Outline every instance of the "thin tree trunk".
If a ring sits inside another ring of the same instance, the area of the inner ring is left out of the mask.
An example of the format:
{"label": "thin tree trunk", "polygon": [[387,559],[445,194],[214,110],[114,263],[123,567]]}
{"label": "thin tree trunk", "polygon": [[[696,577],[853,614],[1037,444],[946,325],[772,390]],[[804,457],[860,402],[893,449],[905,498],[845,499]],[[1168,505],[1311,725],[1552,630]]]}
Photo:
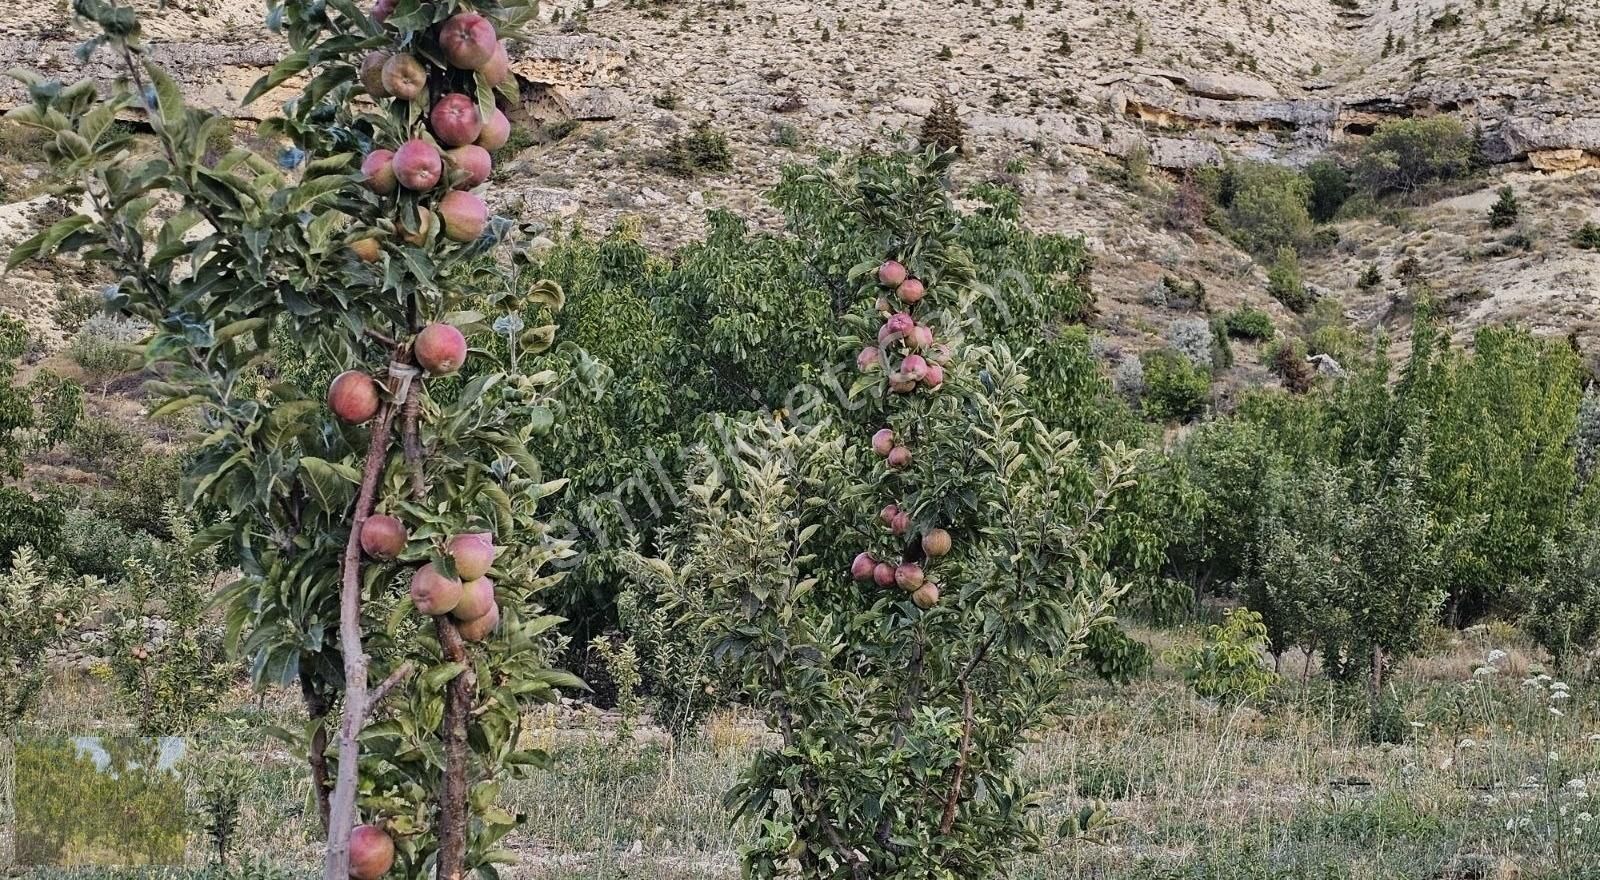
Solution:
{"label": "thin tree trunk", "polygon": [[963,724],[958,756],[951,785],[946,797],[940,824],[940,835],[949,835],[952,831],[956,816],[965,773],[969,759],[974,722],[974,711],[972,689],[963,681],[962,697]]}
{"label": "thin tree trunk", "polygon": [[438,806],[438,827],[439,849],[436,863],[438,880],[459,880],[464,876],[467,841],[467,808],[469,752],[467,732],[476,676],[456,624],[447,616],[437,616],[434,621],[447,660],[462,663],[468,668],[449,683],[446,690],[442,734],[445,764]]}
{"label": "thin tree trunk", "polygon": [[367,714],[367,659],[362,645],[361,612],[362,590],[360,532],[374,505],[377,485],[385,467],[394,411],[388,403],[384,403],[370,426],[371,435],[351,528],[344,555],[340,601],[340,638],[345,680],[345,695],[340,733],[337,778],[329,806],[327,845],[324,866],[324,880],[348,880],[350,838],[356,819],[356,793],[359,771],[359,734]]}
{"label": "thin tree trunk", "polygon": [[[465,874],[468,823],[467,804],[470,752],[467,741],[467,731],[476,687],[475,676],[465,644],[454,621],[445,614],[434,618],[437,635],[446,660],[463,664],[465,671],[447,683],[441,733],[444,756],[444,765],[437,805],[436,828],[439,844],[436,860],[436,877],[440,880],[460,880]],[[402,426],[402,449],[409,470],[411,498],[421,504],[426,498],[426,482],[423,470],[423,450],[420,437],[420,395],[414,386],[403,403]]]}
{"label": "thin tree trunk", "polygon": [[326,753],[328,744],[326,717],[329,709],[326,699],[316,692],[310,675],[302,668],[299,678],[304,702],[306,706],[309,719],[318,723],[311,739],[308,751],[308,761],[310,766],[321,829],[325,837],[328,831],[330,806],[329,802],[330,788]]}

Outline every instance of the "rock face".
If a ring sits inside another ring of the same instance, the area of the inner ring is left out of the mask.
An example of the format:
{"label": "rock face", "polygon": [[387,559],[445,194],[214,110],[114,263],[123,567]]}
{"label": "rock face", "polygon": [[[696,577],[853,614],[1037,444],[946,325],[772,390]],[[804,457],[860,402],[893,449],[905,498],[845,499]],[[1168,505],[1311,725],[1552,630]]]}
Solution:
{"label": "rock face", "polygon": [[518,40],[511,47],[511,69],[522,85],[524,111],[532,118],[544,121],[567,119],[586,121],[613,119],[627,114],[633,105],[619,83],[628,61],[622,44],[614,40],[584,35],[543,35],[527,40]]}

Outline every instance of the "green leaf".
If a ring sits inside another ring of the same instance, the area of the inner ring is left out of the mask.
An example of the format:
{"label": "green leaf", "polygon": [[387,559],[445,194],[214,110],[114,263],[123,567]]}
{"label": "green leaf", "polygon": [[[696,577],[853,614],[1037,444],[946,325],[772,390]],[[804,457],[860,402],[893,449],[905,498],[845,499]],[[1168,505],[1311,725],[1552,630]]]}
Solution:
{"label": "green leaf", "polygon": [[421,686],[430,691],[439,691],[446,684],[465,672],[467,667],[463,663],[451,662],[432,667],[420,676]]}
{"label": "green leaf", "polygon": [[310,62],[310,56],[303,49],[287,55],[265,75],[254,83],[241,101],[241,106],[249,105],[262,95],[306,69]]}
{"label": "green leaf", "polygon": [[343,511],[348,504],[351,494],[351,484],[334,464],[323,459],[314,457],[305,457],[300,460],[300,466],[309,494],[328,513],[336,513]]}
{"label": "green leaf", "polygon": [[200,405],[208,401],[207,396],[195,394],[169,401],[150,413],[148,419],[155,420],[194,406]]}
{"label": "green leaf", "polygon": [[6,270],[10,270],[30,259],[52,255],[61,242],[73,233],[86,227],[92,222],[92,218],[84,214],[74,214],[56,223],[15,247],[7,257]]}

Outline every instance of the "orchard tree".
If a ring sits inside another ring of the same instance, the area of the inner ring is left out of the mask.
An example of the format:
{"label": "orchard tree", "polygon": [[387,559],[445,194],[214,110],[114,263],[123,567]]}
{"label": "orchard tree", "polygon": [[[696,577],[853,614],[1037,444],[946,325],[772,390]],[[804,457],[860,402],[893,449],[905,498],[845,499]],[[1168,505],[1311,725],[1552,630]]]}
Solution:
{"label": "orchard tree", "polygon": [[[87,206],[15,248],[8,264],[72,251],[110,271],[109,307],[154,327],[143,347],[155,417],[190,411],[203,437],[184,484],[189,499],[222,512],[196,543],[225,545],[242,575],[219,596],[257,686],[298,683],[310,716],[303,735],[285,734],[306,749],[327,839],[324,877],[464,876],[510,857],[497,843],[519,820],[494,804],[502,776],[540,766],[545,756],[520,744],[522,710],[576,681],[546,667],[553,618],[540,614],[536,594],[557,579],[540,568],[572,551],[536,519],[538,503],[563,485],[545,477],[531,448],[552,425],[558,373],[528,371],[529,357],[551,343],[554,327],[523,328],[519,313],[531,301],[559,309],[562,292],[552,284],[506,289],[515,267],[488,263],[511,224],[490,218],[480,192],[509,128],[498,102],[515,97],[502,38],[532,16],[533,8],[493,3],[380,1],[369,16],[346,0],[272,5],[267,22],[287,37],[289,54],[244,97],[247,102],[303,73],[306,84],[262,130],[290,142],[275,165],[242,148],[206,162],[211,137],[232,121],[187,107],[172,77],[145,58],[134,12],[99,0],[77,0],[76,11],[102,29],[81,51],[113,53],[122,72],[103,99],[87,80],[69,87],[24,74],[31,102],[10,115],[45,133],[64,199]],[[135,146],[115,118],[141,111],[152,129],[153,150]],[[339,373],[324,389],[290,381],[309,360]]]}
{"label": "orchard tree", "polygon": [[[747,418],[722,446],[704,449],[691,479],[685,521],[664,557],[643,566],[657,573],[660,590],[703,629],[782,744],[755,757],[728,800],[756,831],[744,859],[749,876],[827,878],[997,877],[1015,855],[1046,843],[1015,761],[1020,743],[1064,692],[1088,631],[1103,620],[1120,590],[1094,560],[1106,518],[1131,485],[1132,454],[1120,448],[1089,455],[1071,434],[1047,426],[1030,410],[1024,359],[1002,343],[986,346],[963,341],[989,292],[977,280],[970,256],[954,239],[944,190],[905,188],[866,161],[810,183],[834,188],[858,228],[876,231],[880,257],[849,269],[849,301],[867,304],[843,320],[849,334],[840,340],[859,371],[832,417],[801,431],[764,417]],[[1076,836],[1098,818],[1092,809],[1063,823],[1062,833]]]}

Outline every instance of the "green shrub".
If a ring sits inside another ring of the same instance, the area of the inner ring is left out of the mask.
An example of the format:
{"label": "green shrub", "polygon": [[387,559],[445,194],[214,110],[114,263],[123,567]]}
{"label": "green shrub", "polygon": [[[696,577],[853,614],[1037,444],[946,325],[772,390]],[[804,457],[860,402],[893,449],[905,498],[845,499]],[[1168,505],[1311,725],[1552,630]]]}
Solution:
{"label": "green shrub", "polygon": [[1246,306],[1230,311],[1223,319],[1229,335],[1238,338],[1264,341],[1272,339],[1276,331],[1270,315],[1265,311]]}
{"label": "green shrub", "polygon": [[732,155],[726,135],[706,122],[696,124],[688,135],[675,135],[662,153],[653,160],[652,164],[676,176],[688,178],[706,172],[726,172],[732,169]]}
{"label": "green shrub", "polygon": [[1382,274],[1376,263],[1368,263],[1359,278],[1357,284],[1360,289],[1367,290],[1374,288],[1381,284],[1383,280]]}
{"label": "green shrub", "polygon": [[1320,159],[1306,166],[1305,174],[1309,182],[1308,210],[1312,220],[1321,223],[1331,222],[1352,193],[1349,173],[1336,162],[1330,159]]}
{"label": "green shrub", "polygon": [[103,299],[97,292],[63,285],[57,290],[57,301],[51,312],[52,319],[58,328],[68,334],[74,334],[92,317],[103,312]]}
{"label": "green shrub", "polygon": [[1494,229],[1500,229],[1509,227],[1516,222],[1520,212],[1520,206],[1513,189],[1508,186],[1501,188],[1498,192],[1498,199],[1491,207],[1488,218],[1490,227]]}
{"label": "green shrub", "polygon": [[1244,249],[1258,255],[1270,255],[1285,247],[1296,249],[1306,246],[1311,239],[1312,221],[1308,206],[1312,190],[1312,181],[1295,170],[1261,162],[1243,161],[1230,164],[1219,173],[1206,176],[1214,201],[1221,209],[1224,232]]}
{"label": "green shrub", "polygon": [[8,556],[24,546],[52,548],[58,546],[60,530],[65,522],[60,500],[50,498],[40,499],[23,490],[7,486],[0,486],[0,553]]}
{"label": "green shrub", "polygon": [[48,652],[63,646],[72,629],[79,622],[87,596],[100,592],[100,587],[91,580],[69,581],[51,577],[44,563],[32,547],[24,546],[9,555],[10,569],[0,575],[0,670],[0,730],[9,730],[28,715],[36,705],[49,672]]}
{"label": "green shrub", "polygon": [[1600,525],[1572,530],[1560,539],[1548,538],[1544,544],[1541,573],[1527,586],[1525,598],[1528,608],[1521,625],[1552,657],[1557,668],[1566,671],[1573,660],[1592,650],[1600,639]]}
{"label": "green shrub", "polygon": [[126,577],[116,592],[101,650],[119,694],[141,733],[168,735],[191,731],[214,709],[221,694],[242,670],[228,658],[222,629],[203,615],[220,577],[213,550],[192,551],[195,529],[174,504],[163,512],[173,540],[157,547],[152,560],[128,560]]}
{"label": "green shrub", "polygon": [[1456,117],[1442,115],[1424,118],[1396,120],[1382,124],[1362,147],[1353,176],[1358,185],[1373,195],[1392,193],[1411,194],[1426,183],[1464,177],[1477,166],[1480,156],[1476,139]]}
{"label": "green shrub", "polygon": [[1146,414],[1156,420],[1186,419],[1199,414],[1205,407],[1209,396],[1211,377],[1210,371],[1198,365],[1187,356],[1171,349],[1159,349],[1146,352],[1141,358],[1144,382],[1143,408]]}
{"label": "green shrub", "polygon": [[88,319],[68,343],[66,353],[91,379],[104,382],[138,368],[142,359],[133,346],[149,334],[149,327],[123,318],[105,315],[96,315]]}
{"label": "green shrub", "polygon": [[1574,246],[1581,249],[1600,250],[1600,225],[1590,220],[1574,232],[1573,239]]}
{"label": "green shrub", "polygon": [[1223,624],[1208,626],[1202,644],[1175,652],[1175,661],[1192,689],[1199,696],[1231,703],[1260,699],[1280,681],[1278,675],[1263,664],[1268,642],[1267,629],[1259,614],[1244,607],[1228,611]]}
{"label": "green shrub", "polygon": [[1278,250],[1276,260],[1268,272],[1268,293],[1292,311],[1299,313],[1304,311],[1310,306],[1312,301],[1302,279],[1297,255],[1293,248],[1285,246]]}
{"label": "green shrub", "polygon": [[119,580],[127,574],[127,561],[131,559],[152,560],[156,542],[152,536],[142,531],[131,531],[121,523],[87,508],[76,508],[66,511],[60,530],[56,553],[64,564],[78,574],[95,576],[110,581]]}

